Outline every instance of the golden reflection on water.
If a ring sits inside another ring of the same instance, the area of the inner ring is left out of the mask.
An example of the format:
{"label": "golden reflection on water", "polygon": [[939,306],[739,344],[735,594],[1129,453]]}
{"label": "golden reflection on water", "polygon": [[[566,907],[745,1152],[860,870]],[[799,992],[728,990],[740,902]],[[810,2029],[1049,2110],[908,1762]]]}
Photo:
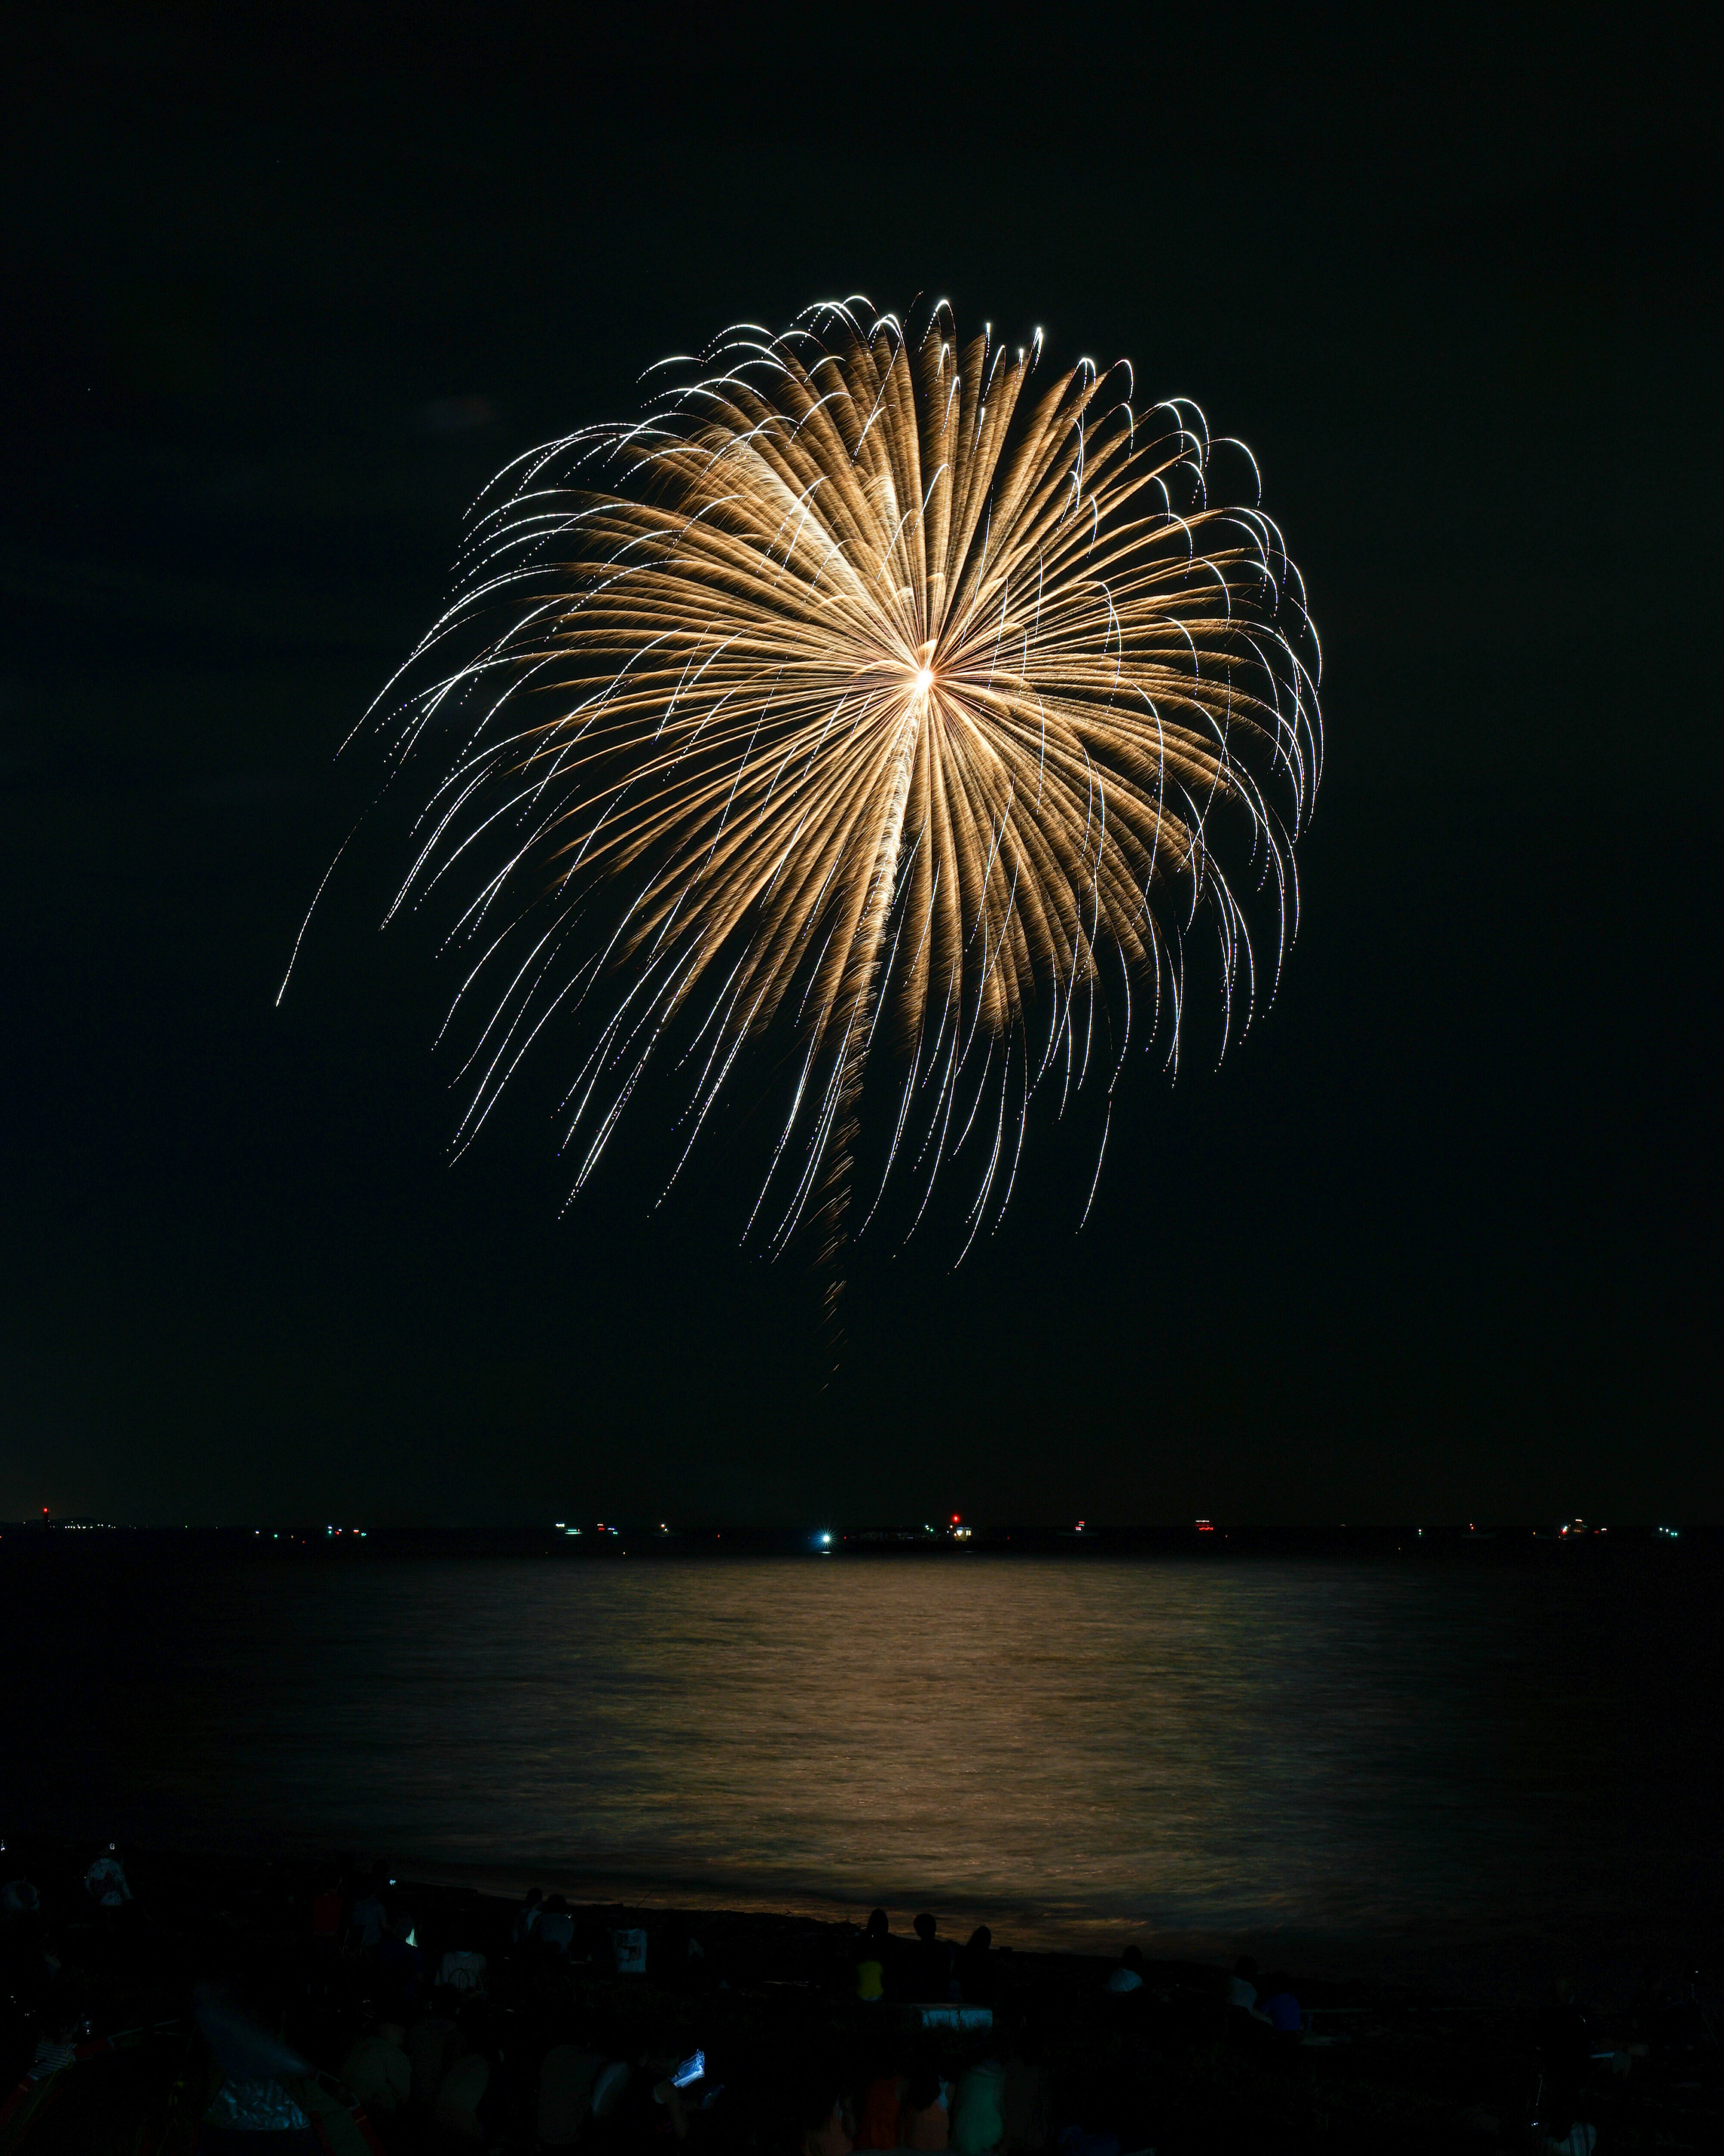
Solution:
{"label": "golden reflection on water", "polygon": [[951,1927],[984,1919],[1018,1939],[1389,1928],[1454,1911],[1458,1886],[1482,1897],[1531,1861],[1537,1822],[1516,1801],[1509,1743],[1537,1668],[1506,1675],[1491,1661],[1502,1612],[1476,1583],[1366,1564],[817,1558],[802,1561],[398,1564],[236,1575],[209,1634],[202,1697],[219,1702],[158,1762],[154,1797],[193,1830],[222,1840],[238,1803],[264,1832],[596,1892],[751,1907],[940,1908]]}

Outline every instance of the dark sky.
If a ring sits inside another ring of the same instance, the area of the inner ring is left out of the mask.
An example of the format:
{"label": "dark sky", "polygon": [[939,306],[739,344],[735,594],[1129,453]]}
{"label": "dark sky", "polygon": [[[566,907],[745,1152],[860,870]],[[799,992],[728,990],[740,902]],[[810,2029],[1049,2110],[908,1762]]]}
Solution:
{"label": "dark sky", "polygon": [[[945,23],[942,10],[707,11],[475,9],[466,18],[131,8],[14,18],[8,78],[0,783],[6,1065],[0,1517],[44,1506],[127,1520],[921,1517],[931,1507],[997,1518],[1718,1517],[1719,428],[1711,70],[1675,14],[1650,43],[1646,13],[1408,11],[1357,34],[1216,9],[1200,33],[1081,8]],[[386,818],[321,911],[285,1010],[272,1002],[300,915],[377,775],[335,748],[440,602],[464,503],[497,464],[546,434],[634,409],[641,368],[741,317],[777,325],[815,298],[859,290],[888,306],[944,292],[964,321],[1045,327],[1053,358],[1129,354],[1144,390],[1189,393],[1255,449],[1324,635],[1327,770],[1301,865],[1305,918],[1277,1007],[1217,1070],[1196,1042],[1174,1088],[1146,1066],[1118,1111],[1095,1213],[1075,1236],[1095,1133],[1044,1131],[1005,1229],[952,1275],[936,1249],[857,1254],[841,1365],[830,1378],[806,1270],[740,1255],[721,1180],[651,1219],[653,1130],[568,1214],[542,1096],[526,1086],[453,1169],[451,1069],[429,1049],[451,983],[425,938],[376,929],[402,834]]]}

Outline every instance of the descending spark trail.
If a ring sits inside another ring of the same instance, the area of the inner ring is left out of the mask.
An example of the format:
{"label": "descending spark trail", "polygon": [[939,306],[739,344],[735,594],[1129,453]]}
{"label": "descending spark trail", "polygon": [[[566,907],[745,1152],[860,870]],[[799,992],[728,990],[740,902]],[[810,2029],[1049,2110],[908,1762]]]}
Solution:
{"label": "descending spark trail", "polygon": [[579,1190],[655,1056],[689,1072],[686,1157],[752,1040],[776,1034],[792,1053],[786,1099],[750,1224],[774,1250],[810,1221],[829,1256],[844,1238],[866,1072],[890,1057],[900,1073],[881,1086],[885,1169],[914,1177],[917,1220],[940,1165],[967,1145],[977,1161],[968,1238],[1004,1207],[1034,1095],[1117,1076],[1134,1011],[1177,1059],[1188,945],[1201,919],[1217,936],[1225,1036],[1275,985],[1297,911],[1293,848],[1319,778],[1318,654],[1298,574],[1256,499],[1242,506],[1213,500],[1215,451],[1198,408],[1179,399],[1133,414],[1128,371],[1081,365],[1029,400],[1038,352],[959,341],[943,302],[919,335],[855,300],[813,308],[783,334],[732,329],[634,424],[593,428],[533,453],[494,480],[476,506],[454,600],[402,673],[383,726],[397,761],[462,728],[464,742],[428,803],[396,911],[449,878],[473,880],[455,933],[474,952],[454,1009],[480,1003],[459,1143],[469,1142],[553,1012],[576,1046],[563,1127]]}

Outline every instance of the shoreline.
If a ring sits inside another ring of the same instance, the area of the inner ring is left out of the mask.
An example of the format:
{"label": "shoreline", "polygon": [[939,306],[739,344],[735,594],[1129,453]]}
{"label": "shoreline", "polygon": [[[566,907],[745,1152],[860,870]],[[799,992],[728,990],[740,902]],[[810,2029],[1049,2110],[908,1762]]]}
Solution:
{"label": "shoreline", "polygon": [[[1621,1948],[1608,1957],[1506,1925],[1495,1934],[1475,1922],[1455,1918],[1439,1940],[1437,1926],[1387,1928],[1377,1936],[1263,1925],[1232,1932],[1166,1927],[1108,1916],[1022,1922],[1018,1912],[940,1898],[915,1902],[895,1896],[885,1903],[895,1933],[907,1934],[915,1912],[933,1906],[944,1934],[960,1938],[985,1924],[1002,1952],[1023,1965],[1106,1973],[1129,1945],[1158,1968],[1224,1969],[1244,1953],[1268,1965],[1295,1967],[1314,1993],[1510,2015],[1535,2010],[1553,1976],[1579,1982],[1603,2010],[1623,2012],[1645,1961]],[[229,1886],[262,1873],[308,1901],[318,1881],[387,1861],[399,1891],[449,1911],[472,1907],[485,1911],[490,1926],[533,1889],[562,1896],[576,1915],[597,1923],[675,1929],[700,1924],[738,1936],[777,1937],[787,1928],[854,1938],[875,1906],[835,1894],[777,1892],[654,1880],[556,1865],[427,1860],[404,1851],[393,1859],[371,1848],[238,1839],[200,1851],[136,1839],[122,1844],[122,1855],[143,1876]],[[100,1838],[23,1829],[0,1839],[0,1865],[8,1877],[44,1863],[62,1876],[80,1871],[102,1844]],[[1488,1963],[1496,1983],[1456,1981],[1433,1964]],[[1706,2008],[1724,2027],[1724,1969],[1706,1968]],[[1671,1967],[1691,1964],[1691,1953],[1665,1954]]]}
{"label": "shoreline", "polygon": [[[1134,1922],[1126,1914],[1028,1914],[1020,1909],[958,1900],[936,1902],[942,1924],[960,1937],[986,1923],[1001,1944],[1022,1955],[1110,1967],[1127,1944],[1159,1964],[1227,1967],[1241,1953],[1304,1971],[1309,1979],[1333,1989],[1377,1988],[1502,2010],[1535,2007],[1557,1970],[1582,1982],[1590,1995],[1614,2008],[1626,2005],[1637,1971],[1637,1956],[1621,1948],[1603,1953],[1576,1928],[1539,1936],[1506,1924],[1495,1932],[1467,1919],[1386,1927],[1375,1935],[1266,1923],[1229,1930]],[[872,1905],[834,1894],[773,1892],[543,1866],[427,1861],[403,1856],[399,1875],[436,1889],[469,1890],[514,1905],[532,1887],[562,1894],[577,1909],[626,1909],[664,1919],[782,1920],[854,1928],[865,1923]],[[895,1928],[907,1929],[919,1903],[894,1897],[885,1902]],[[1594,1933],[1611,1928],[1603,1911],[1585,1930]],[[1687,1957],[1666,1945],[1660,1958],[1679,1962]]]}
{"label": "shoreline", "polygon": [[[1692,1930],[1661,1929],[1645,1920],[1627,1941],[1617,1911],[1565,1904],[1542,1933],[1509,1922],[1493,1927],[1470,1917],[1384,1924],[1380,1930],[1262,1922],[1229,1928],[1157,1923],[1151,1914],[1075,1912],[936,1894],[913,1897],[889,1892],[866,1901],[829,1890],[649,1876],[616,1869],[507,1859],[472,1861],[428,1857],[400,1848],[388,1859],[405,1887],[511,1907],[531,1888],[562,1895],[575,1910],[650,1923],[808,1924],[839,1930],[859,1928],[877,1900],[887,1907],[895,1928],[906,1931],[918,1908],[935,1907],[943,1928],[961,1937],[985,1923],[1002,1946],[1028,1960],[1110,1966],[1127,1944],[1167,1965],[1227,1967],[1240,1954],[1296,1969],[1326,1990],[1438,1999],[1480,2011],[1534,2010],[1554,1976],[1566,1976],[1607,2011],[1625,2012],[1644,1966],[1691,1967],[1699,1956]],[[247,1871],[260,1866],[290,1880],[325,1873],[337,1857],[328,1838],[233,1835],[197,1850],[152,1838],[128,1838],[124,1844],[153,1867],[179,1874]],[[25,1831],[8,1835],[15,1849],[92,1850],[104,1836]],[[367,1864],[380,1852],[357,1839],[341,1845]]]}

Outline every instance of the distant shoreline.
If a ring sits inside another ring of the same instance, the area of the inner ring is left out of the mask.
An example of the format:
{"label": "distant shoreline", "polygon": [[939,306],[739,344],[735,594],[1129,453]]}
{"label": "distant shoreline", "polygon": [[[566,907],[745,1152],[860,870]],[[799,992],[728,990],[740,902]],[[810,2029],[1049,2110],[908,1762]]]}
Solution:
{"label": "distant shoreline", "polygon": [[1724,1567],[1724,1527],[1575,1522],[1276,1527],[1223,1522],[1164,1525],[1034,1525],[817,1526],[793,1528],[598,1522],[534,1526],[411,1527],[346,1524],[129,1526],[69,1517],[0,1523],[0,1563],[33,1554],[297,1558],[351,1561],[383,1558],[529,1558],[582,1563],[629,1558],[716,1560],[771,1557],[828,1562],[836,1559],[971,1561],[976,1558],[1262,1559],[1400,1559],[1468,1566],[1655,1567],[1665,1577]]}

